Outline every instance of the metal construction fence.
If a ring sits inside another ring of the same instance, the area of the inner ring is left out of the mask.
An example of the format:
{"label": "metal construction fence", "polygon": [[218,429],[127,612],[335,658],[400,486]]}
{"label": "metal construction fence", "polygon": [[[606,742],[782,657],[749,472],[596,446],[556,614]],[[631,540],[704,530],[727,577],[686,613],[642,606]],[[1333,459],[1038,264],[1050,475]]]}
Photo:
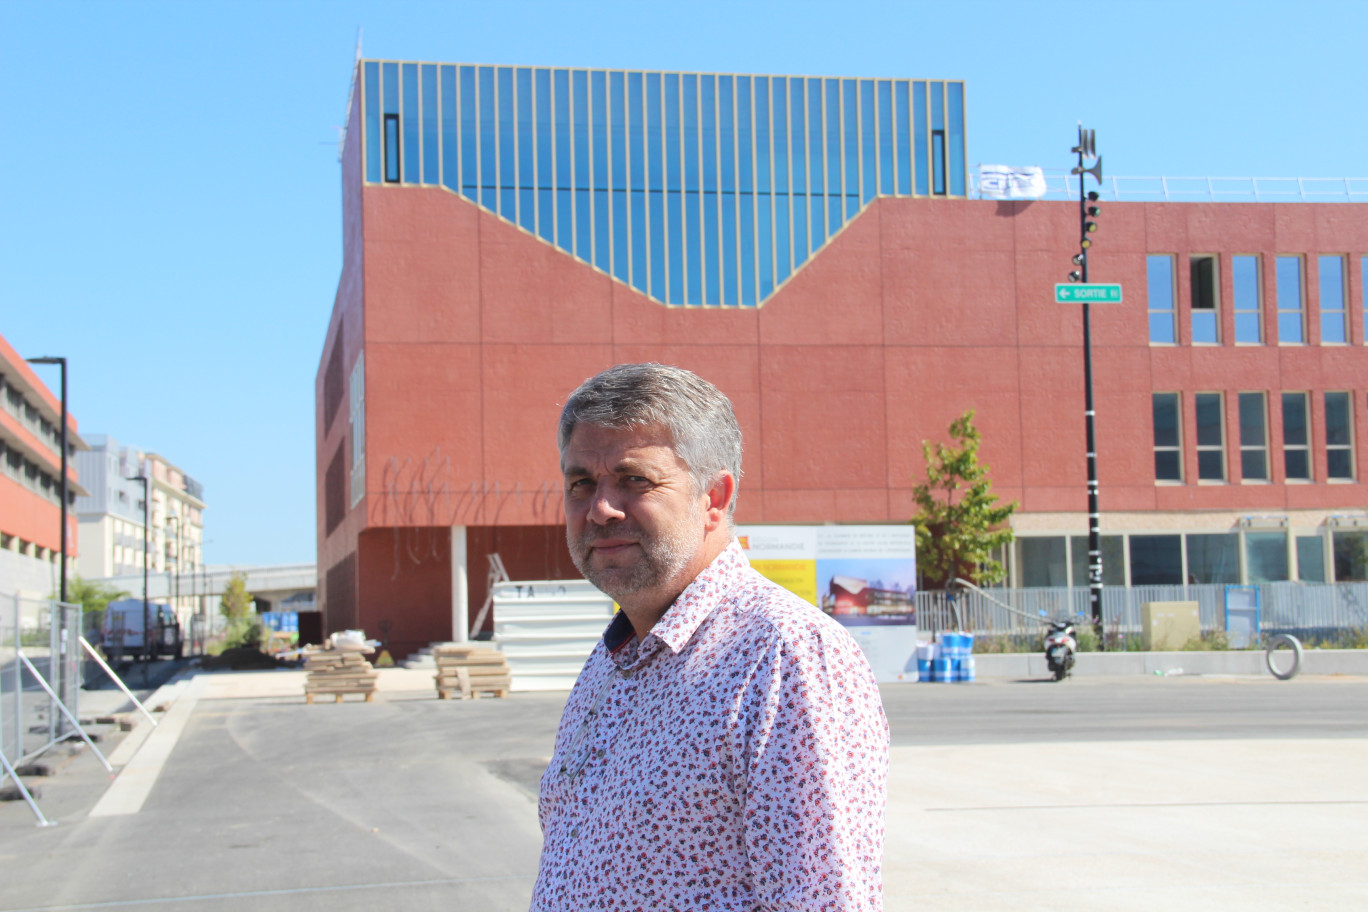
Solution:
{"label": "metal construction fence", "polygon": [[36,600],[0,594],[0,752],[16,765],[42,753],[55,743],[79,732],[71,719],[79,719],[79,699],[82,681],[83,651],[79,641],[83,630],[81,606],[60,603],[54,600]]}
{"label": "metal construction fence", "polygon": [[[996,588],[955,592],[953,599],[944,591],[917,592],[918,627],[930,631],[961,629],[979,636],[1039,637],[1043,618],[1087,617],[1089,613],[1089,590],[1085,588],[1041,588],[1019,589]],[[1323,584],[1301,583],[1265,583],[1239,588],[1256,589],[1259,594],[1259,631],[1266,634],[1329,635],[1342,631],[1368,628],[1368,582]],[[1225,631],[1227,585],[1192,585],[1104,587],[1102,599],[1104,630],[1122,635],[1139,634],[1142,628],[1142,606],[1148,602],[1195,601],[1199,606],[1202,632]]]}

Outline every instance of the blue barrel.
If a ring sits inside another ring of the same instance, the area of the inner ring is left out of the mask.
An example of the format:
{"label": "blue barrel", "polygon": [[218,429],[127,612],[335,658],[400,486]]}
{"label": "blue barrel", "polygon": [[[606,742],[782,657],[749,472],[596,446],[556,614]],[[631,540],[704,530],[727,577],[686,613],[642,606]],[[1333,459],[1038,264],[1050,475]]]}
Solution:
{"label": "blue barrel", "polygon": [[932,681],[932,659],[926,659],[918,658],[917,663],[918,681],[928,683]]}
{"label": "blue barrel", "polygon": [[961,682],[973,682],[975,679],[975,659],[971,656],[959,660],[959,668],[956,681]]}
{"label": "blue barrel", "polygon": [[948,682],[952,680],[952,659],[942,657],[932,660],[932,680],[935,682]]}

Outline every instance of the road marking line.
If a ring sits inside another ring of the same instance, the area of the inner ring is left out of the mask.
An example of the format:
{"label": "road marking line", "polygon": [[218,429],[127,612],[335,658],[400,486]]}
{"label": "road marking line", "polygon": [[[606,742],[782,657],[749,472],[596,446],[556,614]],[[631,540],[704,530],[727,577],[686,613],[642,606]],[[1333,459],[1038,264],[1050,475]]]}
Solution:
{"label": "road marking line", "polygon": [[90,812],[89,817],[103,817],[135,814],[139,812],[153,787],[196,705],[204,682],[197,676],[182,691],[160,723],[146,738],[142,745],[123,767],[112,784]]}

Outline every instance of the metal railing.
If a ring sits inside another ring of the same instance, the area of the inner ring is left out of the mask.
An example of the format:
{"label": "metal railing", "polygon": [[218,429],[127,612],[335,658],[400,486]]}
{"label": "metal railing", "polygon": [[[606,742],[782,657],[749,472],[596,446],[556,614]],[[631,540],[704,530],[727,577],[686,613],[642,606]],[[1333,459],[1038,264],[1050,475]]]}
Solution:
{"label": "metal railing", "polygon": [[[918,591],[916,598],[918,627],[927,631],[953,630],[957,620],[964,630],[976,635],[1021,638],[1039,637],[1043,627],[1042,611],[1046,617],[1087,617],[1089,608],[1087,588],[1050,588],[966,590],[955,592],[953,604],[948,593],[939,591]],[[1368,628],[1368,582],[1323,584],[1301,583],[1265,583],[1250,587],[1259,589],[1259,630],[1264,633],[1322,634]],[[1199,606],[1201,629],[1205,633],[1225,630],[1226,585],[1195,584],[1104,588],[1102,601],[1104,630],[1122,635],[1139,634],[1142,629],[1142,606],[1150,601],[1196,601]]]}
{"label": "metal railing", "polygon": [[[1104,198],[1116,201],[1163,202],[1368,202],[1368,178],[1173,177],[1105,177],[1099,188]],[[1043,173],[1047,188],[1043,200],[1077,200],[1079,195],[1078,177],[1065,171],[1045,169]],[[978,173],[970,173],[970,198],[980,198]]]}

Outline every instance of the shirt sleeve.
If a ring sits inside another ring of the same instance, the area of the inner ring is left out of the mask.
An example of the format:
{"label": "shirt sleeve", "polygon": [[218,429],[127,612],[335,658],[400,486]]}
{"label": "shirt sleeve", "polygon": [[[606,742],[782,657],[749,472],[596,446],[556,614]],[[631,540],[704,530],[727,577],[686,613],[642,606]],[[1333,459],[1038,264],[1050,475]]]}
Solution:
{"label": "shirt sleeve", "polygon": [[764,910],[882,910],[881,874],[889,745],[887,723],[873,675],[859,648],[842,629],[814,622],[795,635],[777,635],[754,652],[756,662],[738,710],[738,759],[744,775],[744,836],[755,894]]}

